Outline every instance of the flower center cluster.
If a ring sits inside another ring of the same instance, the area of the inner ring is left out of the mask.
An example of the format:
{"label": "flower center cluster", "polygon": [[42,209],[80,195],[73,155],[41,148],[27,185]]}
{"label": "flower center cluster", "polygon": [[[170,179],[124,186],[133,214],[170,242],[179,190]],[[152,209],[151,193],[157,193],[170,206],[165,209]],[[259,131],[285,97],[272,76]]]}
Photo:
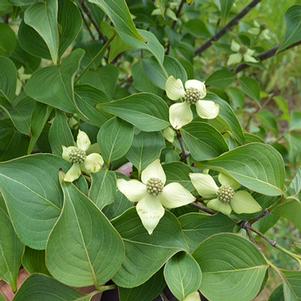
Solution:
{"label": "flower center cluster", "polygon": [[248,49],[247,47],[243,46],[241,46],[239,52],[240,54],[245,55],[243,54],[247,53]]}
{"label": "flower center cluster", "polygon": [[186,102],[191,103],[189,104],[194,104],[201,99],[201,93],[198,89],[192,88],[190,88],[186,90],[185,97],[184,97]]}
{"label": "flower center cluster", "polygon": [[152,178],[147,181],[147,192],[155,196],[156,196],[163,191],[164,185],[160,179],[156,178]]}
{"label": "flower center cluster", "polygon": [[233,188],[230,187],[225,185],[220,187],[217,193],[217,196],[219,200],[225,203],[230,203],[230,202],[233,198],[235,192],[234,192]]}
{"label": "flower center cluster", "polygon": [[78,148],[74,149],[73,149],[70,151],[69,158],[72,164],[80,164],[84,162],[86,158],[86,154],[85,151],[81,150]]}

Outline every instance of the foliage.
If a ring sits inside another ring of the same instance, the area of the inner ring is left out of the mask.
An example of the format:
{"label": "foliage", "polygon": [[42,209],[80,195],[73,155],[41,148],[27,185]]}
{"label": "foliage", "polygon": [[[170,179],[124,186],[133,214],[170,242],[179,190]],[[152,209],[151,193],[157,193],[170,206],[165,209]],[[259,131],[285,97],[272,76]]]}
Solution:
{"label": "foliage", "polygon": [[[291,245],[284,241],[276,241],[279,224],[301,231],[301,170],[301,112],[292,110],[300,101],[301,83],[300,64],[301,22],[301,4],[295,1],[173,0],[111,0],[1,0],[0,8],[0,287],[10,301],[12,292],[16,301],[55,300],[94,300],[107,290],[118,292],[120,301],[178,300],[183,301],[252,301],[263,291],[270,275],[276,274],[281,281],[269,300],[301,301],[301,246],[296,233]],[[25,270],[29,277],[21,286],[17,285]]]}

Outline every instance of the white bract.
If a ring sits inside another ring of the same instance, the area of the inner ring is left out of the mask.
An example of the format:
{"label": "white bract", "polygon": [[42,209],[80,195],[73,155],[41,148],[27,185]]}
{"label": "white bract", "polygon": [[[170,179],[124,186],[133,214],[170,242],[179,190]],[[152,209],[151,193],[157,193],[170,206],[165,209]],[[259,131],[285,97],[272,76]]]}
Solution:
{"label": "white bract", "polygon": [[174,129],[179,129],[185,125],[190,123],[193,119],[193,114],[191,108],[191,104],[195,104],[197,113],[201,118],[206,119],[212,119],[216,118],[219,112],[219,105],[213,101],[204,99],[207,93],[205,84],[201,81],[197,80],[190,80],[186,81],[184,85],[180,79],[177,79],[171,76],[167,79],[165,87],[166,93],[168,98],[174,101],[182,100],[182,102],[171,105],[169,109],[169,120]]}
{"label": "white bract", "polygon": [[117,179],[117,188],[132,202],[138,202],[136,208],[138,214],[141,220],[143,225],[150,235],[151,235],[166,211],[163,207],[170,209],[186,205],[195,201],[195,197],[179,183],[172,183],[165,185],[166,181],[166,176],[159,160],[157,159],[149,165],[142,171],[141,178],[141,182],[137,180],[131,180]]}
{"label": "white bract", "polygon": [[169,127],[165,129],[164,129],[162,133],[164,138],[169,142],[172,143],[174,142],[176,135],[176,133],[174,129],[170,127]]}
{"label": "white bract", "polygon": [[73,164],[64,177],[64,181],[68,182],[72,182],[80,177],[82,171],[88,174],[98,172],[102,167],[104,163],[103,159],[100,154],[96,153],[92,153],[87,156],[87,151],[91,144],[90,140],[86,133],[80,130],[79,130],[76,142],[77,146],[71,146],[67,147],[63,146],[63,150],[62,157],[67,161]]}
{"label": "white bract", "polygon": [[193,173],[190,174],[191,181],[193,185],[196,189],[200,196],[201,196],[206,200],[208,200],[207,207],[223,213],[223,214],[227,215],[231,214],[232,210],[237,214],[248,213],[254,213],[260,211],[262,208],[252,196],[249,192],[242,190],[235,191],[240,188],[240,184],[233,179],[223,174],[219,174],[218,179],[221,185],[219,188],[210,174]]}
{"label": "white bract", "polygon": [[245,47],[241,47],[236,41],[232,40],[231,45],[231,50],[236,53],[234,53],[230,55],[228,61],[227,60],[227,65],[239,64],[240,63],[243,61],[248,63],[248,62],[252,63],[256,63],[259,61],[253,56],[255,52],[255,51],[251,49]]}
{"label": "white bract", "polygon": [[201,301],[201,300],[200,296],[198,292],[195,292],[191,294],[186,297],[183,301]]}

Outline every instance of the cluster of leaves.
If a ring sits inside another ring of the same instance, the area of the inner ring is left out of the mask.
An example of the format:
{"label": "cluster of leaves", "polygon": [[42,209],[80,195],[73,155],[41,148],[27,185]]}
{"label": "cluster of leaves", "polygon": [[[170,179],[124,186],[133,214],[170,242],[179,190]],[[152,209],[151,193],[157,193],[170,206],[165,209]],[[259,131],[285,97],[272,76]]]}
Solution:
{"label": "cluster of leaves", "polygon": [[[11,287],[16,301],[41,300],[90,300],[108,290],[118,290],[120,301],[152,301],[159,296],[165,300],[196,301],[205,298],[211,301],[251,301],[263,290],[270,270],[278,274],[282,282],[269,300],[301,301],[301,272],[279,269],[256,245],[259,239],[295,260],[301,268],[301,253],[297,243],[294,250],[288,250],[263,235],[281,218],[286,218],[301,230],[301,205],[298,198],[301,190],[301,172],[297,168],[300,161],[300,111],[290,114],[287,101],[264,82],[265,66],[263,61],[273,56],[285,56],[288,50],[301,42],[301,5],[293,5],[285,11],[286,33],[280,38],[260,20],[243,21],[243,17],[258,5],[259,1],[210,0],[206,1],[126,0],[2,0],[0,5],[0,169],[0,279]],[[140,179],[144,170],[159,158],[166,177],[166,187],[172,183],[180,184],[196,201],[180,208],[167,210],[150,236],[145,229],[133,203],[117,187],[117,179]],[[204,81],[208,90],[205,101],[212,101],[219,106],[218,117],[203,120],[191,105],[193,121],[172,130],[169,109],[173,105],[165,91],[167,79],[171,76],[183,82],[193,78]],[[190,179],[192,173],[202,173],[217,179],[220,173],[240,184],[258,204],[253,214],[249,209],[232,213],[206,206],[208,202],[200,197]],[[79,153],[84,158],[100,153],[97,164],[81,166],[76,181],[63,181],[71,166],[62,146],[73,147],[79,130],[86,132],[92,141]],[[17,289],[17,280],[21,268],[31,276]],[[277,104],[278,117],[273,116],[273,102]],[[283,122],[283,128],[276,124],[280,118]]]}

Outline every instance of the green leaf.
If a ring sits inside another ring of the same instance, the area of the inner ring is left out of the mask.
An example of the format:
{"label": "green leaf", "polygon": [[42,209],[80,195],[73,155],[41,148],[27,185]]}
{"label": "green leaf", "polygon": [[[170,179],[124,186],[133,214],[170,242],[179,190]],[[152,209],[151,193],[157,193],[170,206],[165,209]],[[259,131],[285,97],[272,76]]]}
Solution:
{"label": "green leaf", "polygon": [[113,280],[119,287],[131,288],[141,285],[146,281],[160,269],[168,259],[176,253],[187,248],[185,240],[179,223],[174,215],[167,211],[152,235],[148,235],[142,224],[140,219],[134,208],[128,210],[121,216],[113,220],[113,224],[124,240],[126,252],[126,256],[121,268],[113,278]]}
{"label": "green leaf", "polygon": [[119,72],[118,68],[113,65],[107,65],[93,70],[88,70],[80,79],[79,83],[89,85],[105,93],[107,97],[108,98],[112,99],[114,96],[116,88]]}
{"label": "green leaf", "polygon": [[162,292],[166,285],[165,284],[162,272],[160,271],[157,273],[151,278],[150,279],[140,286],[133,288],[129,289],[123,288],[119,288],[119,293],[120,301],[153,301]]}
{"label": "green leaf", "polygon": [[36,273],[40,273],[48,275],[49,273],[46,266],[45,261],[45,251],[43,250],[36,250],[26,247],[25,252],[22,258],[22,265],[26,270],[29,274]]}
{"label": "green leaf", "polygon": [[13,225],[18,236],[24,244],[35,249],[45,249],[48,236],[56,221],[61,211],[63,201],[63,197],[60,189],[57,175],[60,168],[68,169],[69,164],[64,160],[48,154],[39,154],[19,158],[6,162],[0,163],[0,180],[1,190]]}
{"label": "green leaf", "polygon": [[169,288],[175,297],[180,300],[184,300],[187,296],[196,291],[200,288],[202,277],[202,273],[200,267],[193,257],[189,254],[182,252],[172,257],[166,264],[164,268],[164,277],[167,284]]}
{"label": "green leaf", "polygon": [[11,102],[15,96],[16,88],[17,74],[17,70],[13,62],[8,58],[4,57],[0,57],[0,67],[1,71],[0,76],[0,102],[2,97],[5,98],[6,101]]}
{"label": "green leaf", "polygon": [[142,61],[143,68],[143,72],[140,76],[149,78],[152,84],[161,89],[165,91],[165,84],[167,79],[169,75],[173,75],[176,79],[177,78],[181,79],[184,83],[187,79],[187,74],[184,68],[179,61],[172,57],[166,56],[164,60],[163,65],[156,61],[153,57],[144,59]]}
{"label": "green leaf", "polygon": [[144,40],[139,40],[132,37],[128,35],[121,33],[120,34],[121,39],[128,45],[132,48],[146,50],[153,54],[156,59],[160,65],[162,65],[164,60],[164,48],[157,38],[152,32],[144,30],[138,30],[139,33],[143,39]]}
{"label": "green leaf", "polygon": [[7,13],[11,13],[12,7],[12,6],[9,0],[2,0],[0,4],[0,13],[1,15]]}
{"label": "green leaf", "polygon": [[221,11],[221,16],[223,20],[226,20],[230,13],[232,7],[234,3],[234,0],[216,0],[216,2],[220,11]]}
{"label": "green leaf", "polygon": [[235,74],[226,68],[223,68],[213,73],[208,77],[206,81],[206,85],[215,87],[220,89],[224,89],[228,86],[233,82],[235,78]]}
{"label": "green leaf", "polygon": [[223,154],[217,158],[208,161],[204,163],[204,167],[224,173],[232,177],[242,185],[249,189],[266,195],[275,196],[283,194],[285,173],[283,160],[280,154],[272,146],[260,143],[250,143],[245,145],[238,147]]}
{"label": "green leaf", "polygon": [[286,301],[297,301],[301,300],[301,272],[297,271],[283,271],[283,274],[285,278],[285,280],[283,288],[284,296]]}
{"label": "green leaf", "polygon": [[66,115],[62,112],[58,110],[57,109],[55,117],[52,122],[51,126],[49,130],[48,138],[51,149],[53,154],[60,156],[62,155],[62,146],[72,146],[75,144],[74,139],[67,120]]}
{"label": "green leaf", "polygon": [[[19,133],[19,132],[15,130],[13,123],[9,120],[7,119],[5,120],[0,120],[0,161],[8,160],[26,154],[26,152],[29,141],[28,137]],[[17,149],[16,145],[18,145]]]}
{"label": "green leaf", "polygon": [[0,207],[0,278],[2,279],[10,285],[14,291],[17,289],[17,279],[19,274],[19,270],[21,265],[21,259],[24,251],[24,247],[15,233],[14,229],[9,218],[6,213]]}
{"label": "green leaf", "polygon": [[[188,79],[186,71],[182,64],[175,58],[170,56],[165,56],[163,65],[168,75],[172,75],[176,78],[180,78],[181,79],[183,83]],[[164,88],[162,89],[165,89],[165,81],[164,84]]]}
{"label": "green leaf", "polygon": [[181,223],[184,234],[187,236],[187,241],[190,247],[191,251],[194,251],[199,245],[202,241],[215,234],[226,232],[233,232],[235,224],[232,220],[223,214],[219,214],[211,216],[206,214],[193,212],[194,213],[188,213],[183,215],[178,218]]}
{"label": "green leaf", "polygon": [[107,169],[104,169],[99,172],[92,175],[91,187],[89,192],[89,196],[99,209],[101,210],[106,206],[114,202],[114,198],[116,193],[116,176],[114,172]]}
{"label": "green leaf", "polygon": [[[8,24],[1,23],[0,26],[0,56],[10,56],[13,52],[15,49],[17,45],[17,41],[16,36],[14,32]],[[6,70],[4,69],[0,68],[2,69],[0,70]]]}
{"label": "green leaf", "polygon": [[71,0],[58,0],[58,18],[59,40],[60,41],[59,48],[59,55],[62,56],[67,49],[78,36],[82,28],[82,23],[83,23],[81,14],[80,10],[75,2]]}
{"label": "green leaf", "polygon": [[295,176],[291,182],[288,188],[288,192],[292,195],[298,195],[300,193],[301,189],[301,168],[299,168],[296,173]]}
{"label": "green leaf", "polygon": [[128,209],[132,207],[133,207],[133,203],[128,200],[121,192],[117,191],[115,193],[115,198],[113,203],[108,205],[109,206],[104,207],[102,211],[103,211],[106,216],[111,220],[119,216],[125,212]]}
{"label": "green leaf", "polygon": [[242,91],[248,96],[252,99],[258,102],[260,101],[260,91],[261,89],[259,84],[258,81],[255,80],[251,78],[245,76],[240,78],[240,83]]}
{"label": "green leaf", "polygon": [[150,133],[142,132],[135,136],[132,145],[130,149],[126,155],[127,158],[138,170],[140,172],[148,165],[156,159],[160,157],[161,151],[165,145],[165,142],[161,134],[157,132]]}
{"label": "green leaf", "polygon": [[[144,69],[144,63],[145,59],[139,61],[132,66],[132,70],[133,84],[134,88],[138,91],[145,92],[147,92],[155,94],[160,95],[160,89],[153,84],[150,80],[146,79],[145,76],[146,75],[148,76]],[[150,58],[149,58],[145,60],[150,60]],[[157,62],[153,59],[153,62]]]}
{"label": "green leaf", "polygon": [[100,127],[106,121],[113,116],[105,112],[96,110],[96,105],[100,103],[108,102],[108,97],[101,91],[91,86],[87,85],[76,85],[75,88],[75,100],[76,104],[79,109],[84,115],[82,119],[93,125]]}
{"label": "green leaf", "polygon": [[119,269],[124,258],[124,245],[118,233],[99,209],[95,206],[91,200],[80,191],[71,183],[62,182],[61,185],[64,195],[64,204],[62,212],[56,224],[49,237],[46,250],[46,261],[47,267],[52,275],[61,282],[69,286],[80,287],[92,285],[99,286],[106,283]]}
{"label": "green leaf", "polygon": [[114,117],[103,124],[99,131],[97,136],[97,140],[99,145],[101,154],[108,165],[113,161],[121,158],[127,153],[131,146],[133,141],[134,135],[134,127],[126,122]]}
{"label": "green leaf", "polygon": [[74,77],[79,67],[79,65],[84,53],[82,49],[77,49],[70,54],[59,66],[52,66],[41,69],[34,73],[30,80],[26,83],[25,90],[26,94],[39,102],[46,104],[64,111],[73,113],[76,112],[76,106],[74,98],[74,91],[73,87]]}
{"label": "green leaf", "polygon": [[26,280],[18,291],[17,295],[15,296],[14,301],[42,301],[40,300],[47,301],[77,301],[81,300],[82,295],[74,289],[67,286],[52,278],[45,275],[37,274],[33,274]]}
{"label": "green leaf", "polygon": [[265,277],[268,266],[264,258],[255,246],[247,240],[235,234],[222,233],[210,237],[201,243],[197,250],[192,254],[199,264],[203,273],[203,277],[201,287],[202,294],[208,299],[214,301],[220,300],[227,301],[239,300],[242,301],[250,301],[254,299],[260,290]]}
{"label": "green leaf", "polygon": [[240,144],[244,144],[244,135],[241,126],[237,117],[230,105],[227,102],[216,95],[210,93],[206,95],[206,99],[215,101],[215,102],[219,104],[220,108],[220,111],[218,117],[214,120],[210,120],[210,124],[217,128],[216,123],[222,123],[224,128],[224,130],[219,132],[225,132],[230,131],[232,135]]}
{"label": "green leaf", "polygon": [[90,3],[93,3],[100,7],[109,17],[114,25],[118,33],[123,33],[132,37],[139,40],[143,41],[143,37],[141,35],[137,30],[133,21],[129,10],[125,0],[113,0],[109,1],[101,0],[89,0]]}
{"label": "green leaf", "polygon": [[181,133],[185,144],[191,155],[195,160],[200,161],[207,160],[218,156],[223,153],[228,151],[228,147],[222,135],[213,127],[209,124],[204,122],[194,121],[181,129]]}
{"label": "green leaf", "polygon": [[132,124],[141,130],[147,132],[158,131],[163,129],[169,126],[168,117],[168,107],[164,101],[158,96],[153,94],[147,93],[137,93],[119,100],[113,101],[109,103],[104,103],[97,105],[98,110],[103,110],[120,118]]}
{"label": "green leaf", "polygon": [[[58,53],[55,55],[61,56],[66,50],[74,40],[77,36],[82,26],[82,19],[80,11],[76,4],[69,0],[58,0],[58,6],[57,21],[55,20],[56,25],[48,29],[55,35],[58,31],[59,39],[59,46]],[[21,22],[18,33],[19,40],[21,47],[29,53],[36,56],[41,57],[48,59],[52,59],[48,46],[41,35],[32,27],[27,25],[23,22]],[[42,0],[44,3],[36,3],[32,6],[37,6],[37,4],[43,7],[46,0]],[[37,26],[42,27],[42,24],[36,24]],[[45,26],[50,22],[46,22]],[[57,48],[53,50],[57,52]],[[41,22],[45,23],[44,21]]]}
{"label": "green leaf", "polygon": [[184,187],[190,191],[194,190],[193,184],[192,186],[191,181],[189,175],[192,171],[193,170],[189,166],[182,162],[172,162],[165,164],[162,166],[166,175],[166,183],[168,184],[173,182],[177,182],[184,186]]}
{"label": "green leaf", "polygon": [[228,88],[227,88],[226,92],[229,97],[229,98],[234,109],[242,108],[243,107],[245,102],[245,98],[244,93],[239,89],[234,87],[230,87]]}
{"label": "green leaf", "polygon": [[21,133],[25,135],[30,135],[31,127],[32,116],[36,105],[34,100],[30,98],[23,94],[14,99],[13,105],[3,99],[0,98],[0,106],[7,114],[13,123],[16,129]]}
{"label": "green leaf", "polygon": [[287,198],[287,200],[286,201],[281,203],[274,208],[272,212],[273,212],[273,215],[286,218],[287,219],[294,224],[294,226],[300,230],[301,230],[301,221],[300,217],[301,211],[301,203],[298,199],[291,197],[293,198]]}
{"label": "green leaf", "polygon": [[30,141],[27,152],[28,154],[32,153],[33,150],[39,138],[52,111],[52,108],[43,104],[37,103],[35,106],[32,116],[31,125],[31,134]]}
{"label": "green leaf", "polygon": [[278,51],[284,50],[285,49],[297,43],[301,40],[301,5],[294,5],[288,9],[285,15],[286,25],[286,33],[284,41],[282,42]]}
{"label": "green leaf", "polygon": [[184,23],[183,26],[184,32],[189,34],[197,38],[207,39],[211,38],[211,34],[208,29],[205,23],[199,19],[198,18],[196,19],[191,19]]}
{"label": "green leaf", "polygon": [[291,113],[289,126],[289,130],[292,131],[297,131],[301,129],[301,112],[295,111],[294,111],[292,112]]}
{"label": "green leaf", "polygon": [[59,40],[59,36],[57,23],[58,9],[58,0],[43,0],[43,3],[37,3],[27,8],[24,14],[24,22],[28,25],[35,29],[38,33],[43,39],[47,45],[53,62],[57,64],[58,60]]}
{"label": "green leaf", "polygon": [[30,74],[34,72],[40,65],[41,61],[41,58],[39,57],[34,56],[25,51],[23,48],[21,48],[19,41],[18,42],[17,46],[15,50],[12,54],[11,57],[15,63],[16,64],[20,67],[23,66],[24,68],[24,73],[26,74]]}
{"label": "green leaf", "polygon": [[280,286],[276,287],[270,296],[269,300],[267,301],[286,301],[284,300],[283,289],[283,285],[278,285]]}

